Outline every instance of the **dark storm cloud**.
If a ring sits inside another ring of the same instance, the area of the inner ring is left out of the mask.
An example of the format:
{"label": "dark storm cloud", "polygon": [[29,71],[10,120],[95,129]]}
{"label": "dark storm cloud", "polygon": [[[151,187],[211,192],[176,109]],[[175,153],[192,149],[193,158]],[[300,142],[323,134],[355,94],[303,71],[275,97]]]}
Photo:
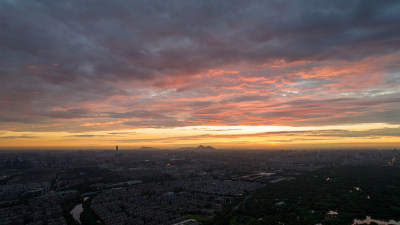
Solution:
{"label": "dark storm cloud", "polygon": [[306,3],[299,1],[188,1],[112,1],[55,1],[51,2],[31,1],[3,1],[1,9],[2,32],[1,43],[4,72],[22,73],[21,69],[28,65],[46,66],[46,71],[35,74],[50,82],[61,83],[87,78],[111,80],[129,77],[141,79],[149,79],[159,75],[196,73],[206,68],[243,61],[263,61],[273,57],[294,60],[309,58],[317,59],[334,58],[360,58],[373,54],[382,54],[398,49],[400,41],[398,37],[400,30],[398,26],[400,3],[396,1],[311,1]]}
{"label": "dark storm cloud", "polygon": [[[117,87],[118,82],[133,82],[134,87],[142,82],[153,83],[147,87],[163,88],[168,84],[167,79],[171,77],[190,76],[212,69],[241,63],[260,64],[269,60],[282,59],[287,61],[306,60],[325,60],[338,59],[357,60],[370,56],[384,55],[398,50],[400,45],[400,13],[400,2],[396,1],[221,1],[105,1],[19,1],[5,0],[0,3],[0,81],[2,85],[0,92],[0,115],[3,120],[24,122],[29,115],[67,119],[88,117],[90,112],[80,109],[57,111],[49,109],[55,106],[68,106],[106,98],[112,96],[129,94]],[[109,118],[154,118],[174,126],[183,123],[160,113],[135,110],[130,112],[108,113]],[[245,101],[266,100],[270,97],[252,95],[240,97],[233,97],[223,101]],[[197,114],[214,114],[223,111],[217,108],[201,110]],[[178,92],[198,88],[197,85],[189,84],[178,88]],[[154,124],[158,121],[145,122],[127,121],[127,125]],[[209,104],[198,101],[192,105]],[[330,83],[321,79],[314,82]]]}

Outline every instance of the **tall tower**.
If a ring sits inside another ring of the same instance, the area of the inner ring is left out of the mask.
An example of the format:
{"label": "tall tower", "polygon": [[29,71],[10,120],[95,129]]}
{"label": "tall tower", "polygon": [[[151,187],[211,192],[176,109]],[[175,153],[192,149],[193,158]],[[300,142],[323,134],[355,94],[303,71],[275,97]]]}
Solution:
{"label": "tall tower", "polygon": [[113,162],[113,166],[116,167],[121,166],[120,157],[121,159],[120,155],[121,156],[119,152],[118,145],[116,145],[115,150]]}

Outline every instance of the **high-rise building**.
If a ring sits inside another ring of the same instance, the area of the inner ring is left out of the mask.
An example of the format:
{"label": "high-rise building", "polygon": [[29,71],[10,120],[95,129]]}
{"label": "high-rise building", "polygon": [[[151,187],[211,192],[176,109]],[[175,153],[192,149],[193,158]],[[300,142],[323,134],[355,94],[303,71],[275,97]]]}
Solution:
{"label": "high-rise building", "polygon": [[117,144],[115,150],[114,159],[115,161],[119,161],[121,153],[119,153],[119,149]]}

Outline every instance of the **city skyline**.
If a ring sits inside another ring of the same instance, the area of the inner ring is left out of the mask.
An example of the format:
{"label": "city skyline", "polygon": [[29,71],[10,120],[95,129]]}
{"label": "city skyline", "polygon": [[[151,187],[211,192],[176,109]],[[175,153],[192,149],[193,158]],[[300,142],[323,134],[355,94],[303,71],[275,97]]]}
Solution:
{"label": "city skyline", "polygon": [[0,148],[111,148],[117,145],[122,149],[146,146],[165,148],[208,145],[218,148],[392,148],[399,146],[400,126],[400,13],[400,2],[394,1],[245,1],[133,1],[129,2],[87,1],[28,2],[7,0],[0,3],[0,84]]}

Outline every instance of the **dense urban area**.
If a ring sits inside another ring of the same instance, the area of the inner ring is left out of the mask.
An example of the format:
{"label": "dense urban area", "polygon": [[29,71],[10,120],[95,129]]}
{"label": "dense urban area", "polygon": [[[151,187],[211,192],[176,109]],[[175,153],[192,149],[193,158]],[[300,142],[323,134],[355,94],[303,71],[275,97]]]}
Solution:
{"label": "dense urban area", "polygon": [[[195,148],[183,148],[171,150],[163,150],[146,147],[133,150],[122,149],[104,150],[1,150],[0,157],[0,224],[9,225],[29,224],[34,225],[93,224],[118,225],[137,224],[175,224],[179,225],[192,224],[354,224],[366,217],[374,224],[376,219],[397,219],[392,217],[400,207],[392,196],[399,195],[400,180],[396,149],[386,150],[246,150],[219,150],[209,146],[199,146]],[[348,208],[354,209],[355,202],[365,205],[366,209],[351,214]],[[378,191],[365,185],[379,181],[382,186]],[[379,209],[367,209],[370,198]],[[342,198],[342,204],[332,204],[328,201]],[[379,211],[390,204],[391,210],[384,214]],[[355,200],[353,194],[363,195],[363,201]],[[384,177],[388,180],[373,180]]]}

